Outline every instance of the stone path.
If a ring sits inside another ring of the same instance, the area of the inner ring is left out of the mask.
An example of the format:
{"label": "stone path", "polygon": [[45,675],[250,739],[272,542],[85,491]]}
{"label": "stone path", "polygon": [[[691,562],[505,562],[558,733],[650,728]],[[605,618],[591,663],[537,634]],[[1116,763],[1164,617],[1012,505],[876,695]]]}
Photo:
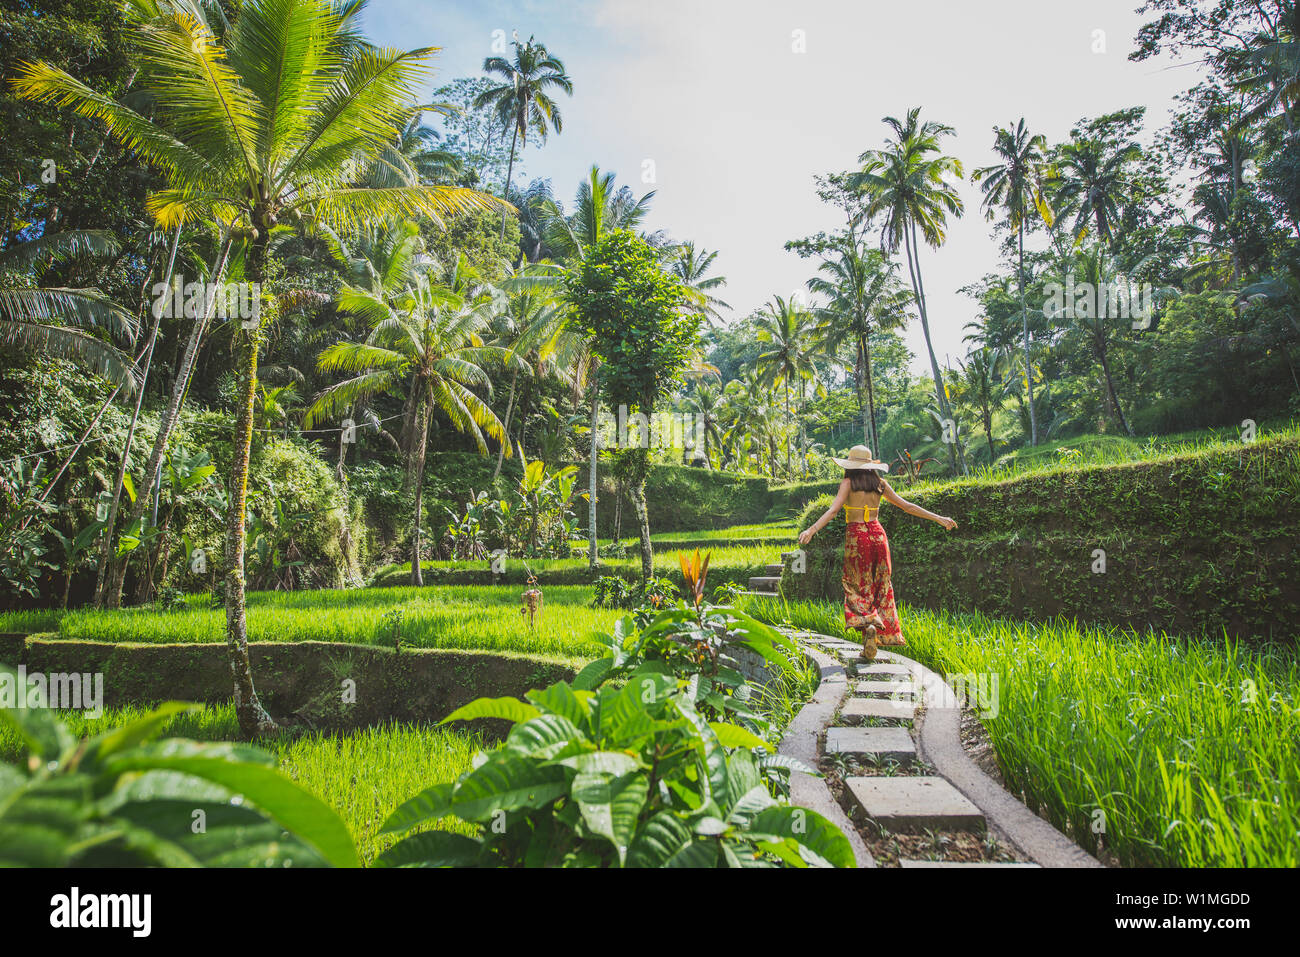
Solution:
{"label": "stone path", "polygon": [[[823,731],[815,736],[817,757],[844,768],[838,804],[862,825],[852,834],[860,866],[878,866],[875,859],[861,848],[884,835],[923,834],[938,848],[960,843],[968,849],[988,843],[999,857],[1014,856],[1008,847],[999,843],[1003,831],[991,835],[988,816],[968,794],[983,800],[982,793],[967,780],[961,782],[967,793],[929,764],[918,750],[917,722],[924,722],[927,709],[952,707],[952,691],[938,676],[902,655],[880,650],[875,661],[867,664],[857,657],[861,647],[843,639],[790,629],[780,629],[797,640],[822,668],[824,683],[829,673],[835,678],[821,693],[818,715]],[[1021,851],[1017,856],[1029,860],[922,860],[929,851],[914,838],[897,853],[897,866],[911,868],[1038,867],[1037,858]],[[813,750],[814,735],[808,720],[803,720],[797,748],[806,758]],[[1066,853],[1046,862],[1055,866],[1090,866]],[[1083,859],[1096,863],[1060,834],[1056,849],[1073,847]],[[986,783],[1010,799],[997,783],[986,777]],[[833,711],[826,693],[839,699]],[[811,779],[801,787],[811,795]]]}

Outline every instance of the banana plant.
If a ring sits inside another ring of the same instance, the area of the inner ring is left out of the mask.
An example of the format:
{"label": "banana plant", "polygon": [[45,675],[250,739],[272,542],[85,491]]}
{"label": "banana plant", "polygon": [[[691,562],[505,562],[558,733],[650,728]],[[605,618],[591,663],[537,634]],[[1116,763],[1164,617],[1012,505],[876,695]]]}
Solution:
{"label": "banana plant", "polygon": [[122,727],[79,741],[39,697],[36,686],[23,687],[14,671],[0,667],[0,681],[24,695],[31,706],[0,709],[0,719],[15,729],[27,752],[16,764],[0,763],[0,866],[63,867],[138,866],[307,867],[360,865],[355,843],[345,824],[329,806],[275,770],[275,757],[257,747],[225,742],[205,743],[182,739],[154,740],[177,714],[201,709],[200,705],[171,702]]}
{"label": "banana plant", "polygon": [[[734,723],[708,720],[697,707],[699,679],[679,679],[658,662],[645,662],[619,684],[559,683],[527,693],[527,698],[481,698],[451,713],[443,723],[486,718],[506,719],[513,725],[504,741],[455,781],[436,784],[401,804],[385,822],[381,834],[409,834],[378,857],[376,866],[673,867],[854,866],[854,855],[846,837],[834,824],[810,809],[792,806],[773,796],[764,778],[765,766],[818,773],[785,756],[765,754],[766,742]],[[451,816],[478,826],[472,836],[432,828],[410,833]]]}

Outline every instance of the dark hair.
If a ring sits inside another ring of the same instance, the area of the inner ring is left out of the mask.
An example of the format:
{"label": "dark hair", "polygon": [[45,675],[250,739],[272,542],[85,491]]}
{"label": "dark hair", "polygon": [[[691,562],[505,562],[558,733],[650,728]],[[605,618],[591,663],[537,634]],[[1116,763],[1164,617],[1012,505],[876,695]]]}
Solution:
{"label": "dark hair", "polygon": [[883,480],[879,472],[873,469],[845,469],[845,476],[850,482],[851,489],[855,491],[883,494],[884,489]]}

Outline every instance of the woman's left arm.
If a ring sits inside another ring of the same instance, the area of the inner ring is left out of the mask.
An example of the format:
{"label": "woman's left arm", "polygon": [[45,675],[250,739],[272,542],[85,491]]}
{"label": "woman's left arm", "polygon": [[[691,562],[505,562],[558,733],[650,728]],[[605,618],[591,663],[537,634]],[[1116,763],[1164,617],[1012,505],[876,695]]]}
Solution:
{"label": "woman's left arm", "polygon": [[828,510],[811,526],[799,535],[798,540],[800,545],[806,545],[811,539],[815,533],[819,531],[835,516],[846,501],[850,488],[849,480],[847,478],[842,480],[836,496]]}

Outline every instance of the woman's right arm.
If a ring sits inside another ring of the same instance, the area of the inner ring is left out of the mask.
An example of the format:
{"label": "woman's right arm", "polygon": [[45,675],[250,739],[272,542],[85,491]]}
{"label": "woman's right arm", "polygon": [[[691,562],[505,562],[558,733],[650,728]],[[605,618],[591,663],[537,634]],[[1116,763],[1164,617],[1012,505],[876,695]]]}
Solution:
{"label": "woman's right arm", "polygon": [[799,535],[798,540],[800,545],[806,545],[817,531],[824,527],[838,512],[847,500],[850,487],[849,479],[845,478],[841,483],[835,498],[826,512],[811,526]]}
{"label": "woman's right arm", "polygon": [[882,479],[883,497],[892,504],[909,514],[936,522],[948,530],[956,529],[956,522],[951,518],[940,516],[904,499],[895,492],[889,484]]}

